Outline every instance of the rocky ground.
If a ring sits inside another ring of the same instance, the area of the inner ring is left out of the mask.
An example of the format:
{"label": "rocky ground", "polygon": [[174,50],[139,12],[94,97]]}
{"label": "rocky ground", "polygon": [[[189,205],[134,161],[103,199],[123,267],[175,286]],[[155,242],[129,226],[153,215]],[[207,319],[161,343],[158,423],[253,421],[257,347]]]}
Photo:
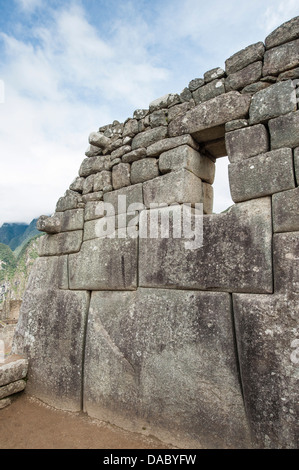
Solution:
{"label": "rocky ground", "polygon": [[0,410],[0,449],[170,449],[171,447],[152,437],[147,437],[120,429],[114,426],[93,419],[82,413],[72,413],[57,410],[25,394],[21,393],[13,399],[12,405]]}

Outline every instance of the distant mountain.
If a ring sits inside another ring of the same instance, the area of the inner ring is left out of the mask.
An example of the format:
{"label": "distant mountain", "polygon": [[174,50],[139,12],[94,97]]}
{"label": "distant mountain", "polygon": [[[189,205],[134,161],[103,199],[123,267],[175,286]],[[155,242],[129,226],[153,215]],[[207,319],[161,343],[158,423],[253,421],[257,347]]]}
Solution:
{"label": "distant mountain", "polygon": [[30,224],[20,223],[4,223],[0,228],[0,243],[7,245],[11,248],[12,251],[16,250],[20,251],[23,246],[28,241],[33,237],[40,233],[36,228],[37,219],[33,219]]}

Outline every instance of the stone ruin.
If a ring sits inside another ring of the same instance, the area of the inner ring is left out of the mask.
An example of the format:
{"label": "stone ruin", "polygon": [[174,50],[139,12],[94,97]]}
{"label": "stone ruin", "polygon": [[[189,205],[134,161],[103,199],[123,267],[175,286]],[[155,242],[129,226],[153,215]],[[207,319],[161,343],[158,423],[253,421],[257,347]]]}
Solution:
{"label": "stone ruin", "polygon": [[[29,368],[26,392],[59,409],[78,411],[136,432],[149,433],[180,447],[213,448],[298,448],[298,399],[299,335],[298,328],[299,268],[299,109],[299,20],[298,16],[280,26],[265,39],[236,53],[225,62],[225,70],[216,68],[191,81],[181,94],[169,94],[150,103],[149,108],[135,111],[132,118],[103,127],[89,135],[89,146],[77,177],[57,204],[54,216],[39,218],[38,228],[46,233],[40,240],[40,251],[28,283],[14,339],[13,352],[28,357]],[[227,155],[229,159],[229,183],[234,205],[225,213],[213,214],[213,183],[217,158]],[[165,236],[162,225],[165,214],[173,234],[177,228],[176,216],[186,206],[192,224],[202,220],[202,245],[187,249],[185,237]],[[153,217],[163,232],[153,237],[147,235]],[[116,217],[106,209],[113,206]],[[203,216],[199,215],[198,207],[203,207]]]}

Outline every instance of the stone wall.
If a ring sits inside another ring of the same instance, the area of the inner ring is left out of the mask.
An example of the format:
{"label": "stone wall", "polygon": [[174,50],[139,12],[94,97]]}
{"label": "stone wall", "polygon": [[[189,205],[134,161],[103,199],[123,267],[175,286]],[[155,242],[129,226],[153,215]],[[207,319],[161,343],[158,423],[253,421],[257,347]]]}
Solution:
{"label": "stone wall", "polygon": [[[85,411],[90,415],[139,432],[149,433],[180,446],[233,448],[242,447],[297,448],[296,415],[298,363],[299,227],[299,112],[298,108],[299,60],[299,20],[298,16],[275,30],[265,40],[236,53],[225,62],[225,70],[216,68],[191,81],[181,94],[170,94],[152,102],[146,110],[138,110],[122,124],[116,121],[90,134],[88,148],[77,177],[57,204],[54,216],[40,218],[38,228],[47,233],[40,239],[40,257],[35,263],[25,295],[14,341],[14,350],[29,357],[28,392],[59,408]],[[229,179],[232,198],[235,203],[226,214],[212,214],[215,166],[218,157],[229,156]],[[176,236],[178,215],[187,207],[192,227],[197,227],[199,203],[203,205],[203,243],[194,248],[194,239]],[[150,236],[151,220],[157,221],[158,236]],[[169,224],[167,237],[163,221],[166,217]],[[107,212],[108,202],[114,210]]]}

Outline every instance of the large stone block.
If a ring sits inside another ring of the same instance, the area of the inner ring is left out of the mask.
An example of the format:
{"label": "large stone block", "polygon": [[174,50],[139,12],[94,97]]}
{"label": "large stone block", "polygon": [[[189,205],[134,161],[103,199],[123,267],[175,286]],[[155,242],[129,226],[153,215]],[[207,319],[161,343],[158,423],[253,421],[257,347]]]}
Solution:
{"label": "large stone block", "polygon": [[129,290],[136,289],[137,285],[137,249],[138,243],[136,238],[127,237],[125,238],[112,238],[110,239],[100,238],[84,241],[80,252],[69,256],[69,281],[70,289],[79,290]]}
{"label": "large stone block", "polygon": [[15,381],[23,379],[26,377],[28,370],[28,361],[26,358],[14,355],[7,357],[4,363],[0,363],[0,387],[1,387]]}
{"label": "large stone block", "polygon": [[128,186],[131,184],[130,176],[130,172],[131,168],[129,163],[120,163],[112,168],[112,181],[113,189],[117,190],[118,189]]}
{"label": "large stone block", "polygon": [[36,289],[50,288],[57,289],[68,289],[68,258],[66,254],[62,256],[49,256],[41,257],[36,259],[30,273],[28,283],[26,288],[31,290]]}
{"label": "large stone block", "polygon": [[261,61],[263,59],[264,53],[265,48],[262,42],[257,43],[253,44],[238,52],[225,61],[225,70],[227,74],[231,74],[243,69],[250,64],[257,61]]}
{"label": "large stone block", "polygon": [[274,149],[284,147],[297,147],[299,144],[299,111],[288,114],[269,121],[269,128],[271,140],[271,148]]}
{"label": "large stone block", "polygon": [[73,411],[81,410],[82,376],[82,364],[85,328],[90,295],[86,292],[63,291],[44,288],[42,289],[27,290],[24,296],[19,319],[14,338],[13,351],[26,356],[29,361],[28,379],[26,387],[26,392],[57,408]]}
{"label": "large stone block", "polygon": [[86,177],[92,174],[97,173],[104,170],[110,170],[111,168],[111,157],[108,155],[104,156],[101,156],[91,157],[84,159],[80,167],[79,172],[79,176],[82,177]]}
{"label": "large stone block", "polygon": [[189,203],[194,204],[203,202],[202,193],[202,180],[187,170],[183,169],[181,170],[172,172],[154,179],[155,180],[148,181],[143,184],[144,203],[146,207],[149,207],[151,203],[162,204],[185,203]]}
{"label": "large stone block", "polygon": [[[286,233],[280,233],[274,234],[273,243],[274,276],[274,284],[275,292],[282,293],[288,292],[297,295],[297,300],[299,300],[299,232],[288,232]],[[294,313],[299,310],[297,305],[297,309]]]}
{"label": "large stone block", "polygon": [[134,184],[141,183],[145,181],[150,180],[159,176],[159,170],[158,163],[156,158],[146,158],[132,163],[131,172],[131,183]]}
{"label": "large stone block", "polygon": [[89,415],[141,433],[142,428],[173,444],[212,448],[240,447],[248,445],[246,423],[241,394],[235,352],[231,314],[230,295],[223,293],[184,291],[174,291],[159,289],[139,289],[135,292],[102,292],[92,293],[85,354],[84,409]]}
{"label": "large stone block", "polygon": [[225,79],[222,78],[221,80],[217,80],[217,79],[210,82],[204,86],[199,88],[195,91],[192,93],[193,99],[194,97],[195,104],[198,104],[211,99],[221,94],[225,93],[226,89],[225,88]]}
{"label": "large stone block", "polygon": [[279,193],[273,195],[272,199],[273,219],[273,224],[274,232],[290,232],[299,230],[299,188],[297,188]]}
{"label": "large stone block", "polygon": [[76,192],[71,190],[67,190],[64,196],[60,198],[59,199],[56,205],[56,212],[62,212],[67,210],[76,209],[81,201],[81,195]]}
{"label": "large stone block", "polygon": [[299,39],[287,43],[269,50],[265,52],[264,60],[263,73],[264,76],[271,75],[278,75],[280,72],[297,67],[299,64],[299,57],[298,53],[299,43]]}
{"label": "large stone block", "polygon": [[83,235],[83,230],[76,230],[78,231],[65,232],[52,235],[47,234],[43,236],[39,239],[39,243],[38,250],[39,256],[52,256],[78,252],[81,246]]}
{"label": "large stone block", "polygon": [[281,115],[297,110],[296,93],[295,88],[291,80],[276,83],[265,89],[260,91],[253,95],[249,112],[250,116],[250,124],[253,124],[266,121]]}
{"label": "large stone block", "polygon": [[299,16],[298,16],[286,22],[277,28],[266,37],[265,42],[266,49],[269,49],[279,45],[293,40],[299,37]]}
{"label": "large stone block", "polygon": [[147,148],[147,156],[150,157],[158,156],[164,152],[169,150],[183,145],[187,145],[198,151],[199,147],[195,140],[188,134],[186,135],[171,138],[167,138],[157,142],[151,145]]}
{"label": "large stone block", "polygon": [[238,129],[231,132],[227,132],[225,135],[225,142],[229,160],[232,164],[241,160],[269,151],[269,140],[268,133],[265,127],[261,124],[249,127]]}
{"label": "large stone block", "polygon": [[140,133],[133,138],[132,145],[132,150],[135,150],[140,147],[145,148],[151,145],[156,142],[165,138],[167,134],[167,127],[163,126],[161,126],[151,129],[150,129]]}
{"label": "large stone block", "polygon": [[284,191],[295,187],[292,152],[291,149],[283,148],[250,158],[237,163],[230,164],[228,169],[229,171],[229,177],[231,196],[234,202],[240,202]]}
{"label": "large stone block", "polygon": [[233,294],[233,306],[239,358],[245,405],[253,439],[257,448],[283,449],[298,448],[298,421],[297,417],[298,393],[298,352],[296,358],[296,346],[298,349],[298,299],[275,295]]}
{"label": "large stone block", "polygon": [[24,380],[18,380],[16,381],[8,384],[1,387],[0,388],[0,400],[13,394],[18,393],[24,390],[26,386],[26,381]]}
{"label": "large stone block", "polygon": [[162,173],[167,173],[171,171],[176,171],[182,169],[187,169],[203,180],[213,185],[215,174],[215,163],[211,159],[195,150],[187,145],[183,145],[162,153],[159,159],[159,168]]}
{"label": "large stone block", "polygon": [[104,194],[104,204],[110,204],[113,206],[115,214],[119,214],[122,213],[127,212],[129,207],[133,204],[143,206],[143,190],[142,183],[134,185],[115,191],[109,192]]}
{"label": "large stone block", "polygon": [[231,74],[227,77],[225,83],[226,91],[239,90],[257,81],[261,78],[262,74],[262,62],[258,61],[251,64],[239,71]]}
{"label": "large stone block", "polygon": [[196,106],[183,115],[180,115],[172,121],[170,123],[168,127],[169,136],[172,137],[184,134],[194,134],[193,136],[196,141],[200,134],[200,131],[222,125],[229,121],[246,117],[248,112],[251,98],[247,95],[243,95],[236,91],[232,91],[228,93],[220,95],[208,101]]}
{"label": "large stone block", "polygon": [[[141,236],[139,243],[139,285],[143,287],[159,287],[208,290],[220,290],[230,292],[245,292],[272,293],[272,235],[271,202],[270,198],[262,198],[257,200],[235,205],[227,213],[203,216],[203,227],[192,218],[193,223],[188,238],[184,231],[181,237],[157,238],[150,238],[149,229],[152,223],[153,211],[145,211],[141,213],[139,225]],[[174,224],[170,219],[170,233],[173,233]],[[158,228],[161,229],[162,219]],[[203,243],[200,235],[203,234]],[[160,209],[160,213],[166,209]]]}

